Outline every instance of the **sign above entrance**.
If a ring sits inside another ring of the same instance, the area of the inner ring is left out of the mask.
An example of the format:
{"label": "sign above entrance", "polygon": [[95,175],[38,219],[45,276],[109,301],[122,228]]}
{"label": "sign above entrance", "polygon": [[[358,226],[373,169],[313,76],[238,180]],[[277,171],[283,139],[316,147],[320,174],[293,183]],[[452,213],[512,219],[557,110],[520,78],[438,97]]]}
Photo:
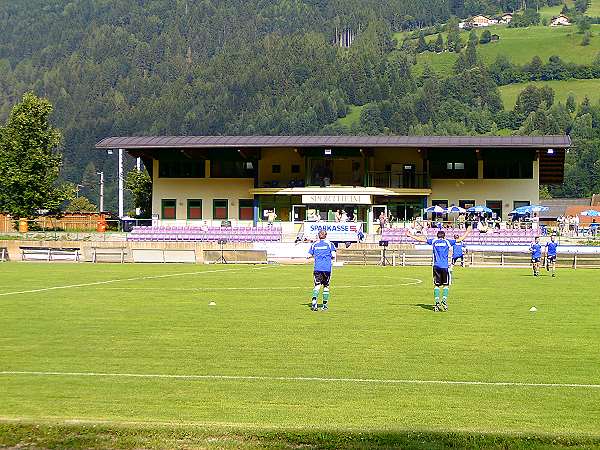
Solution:
{"label": "sign above entrance", "polygon": [[307,204],[372,204],[371,195],[351,194],[308,194],[306,195],[302,195],[302,203]]}

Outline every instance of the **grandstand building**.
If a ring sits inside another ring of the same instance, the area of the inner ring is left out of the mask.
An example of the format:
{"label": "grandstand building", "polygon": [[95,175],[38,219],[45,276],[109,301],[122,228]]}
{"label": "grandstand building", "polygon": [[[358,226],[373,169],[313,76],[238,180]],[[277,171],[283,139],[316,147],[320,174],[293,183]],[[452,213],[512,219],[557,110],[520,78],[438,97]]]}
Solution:
{"label": "grandstand building", "polygon": [[571,143],[568,136],[453,137],[377,136],[194,136],[166,137],[109,137],[96,144],[97,149],[123,149],[135,157],[141,157],[153,180],[153,216],[161,225],[183,225],[205,220],[211,223],[226,221],[239,225],[251,225],[266,221],[267,211],[274,210],[284,229],[293,230],[293,225],[318,218],[333,221],[336,210],[346,210],[349,219],[365,223],[368,232],[382,211],[400,220],[409,220],[421,214],[423,208],[432,205],[469,207],[476,204],[487,206],[505,220],[515,207],[539,203],[539,184],[559,184],[563,179],[565,154]]}

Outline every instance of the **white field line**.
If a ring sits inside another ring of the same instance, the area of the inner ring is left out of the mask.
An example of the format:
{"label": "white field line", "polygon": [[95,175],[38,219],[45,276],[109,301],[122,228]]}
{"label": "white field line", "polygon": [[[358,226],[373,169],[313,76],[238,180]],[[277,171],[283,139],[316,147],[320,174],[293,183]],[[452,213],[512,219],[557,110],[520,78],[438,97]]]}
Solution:
{"label": "white field line", "polygon": [[[271,286],[267,287],[222,287],[204,286],[196,288],[169,288],[169,291],[193,292],[202,291],[262,291],[266,289],[273,290],[294,290],[292,289],[303,290],[312,289],[312,284],[308,284],[304,286],[283,286],[275,287]],[[414,285],[422,283],[424,281],[418,279],[400,278],[398,279],[413,280],[405,283],[385,284],[359,285],[338,285],[332,284],[332,289],[345,289],[395,287]],[[134,287],[109,287],[104,290],[124,290],[147,291],[154,291],[158,288]]]}
{"label": "white field line", "polygon": [[192,375],[158,374],[112,373],[78,372],[54,372],[32,371],[0,371],[0,375],[12,376],[17,375],[44,376],[90,377],[137,378],[164,379],[195,380],[256,381],[310,382],[369,384],[414,385],[453,385],[476,386],[509,387],[535,387],[600,389],[600,384],[556,383],[497,382],[487,381],[433,380],[403,379],[379,379],[357,378],[313,377],[254,376],[239,375]]}
{"label": "white field line", "polygon": [[[193,275],[200,275],[210,273],[239,271],[243,268],[233,268],[229,269],[205,270],[204,271],[186,272],[148,276],[126,278],[84,283],[69,285],[57,286],[35,289],[0,293],[0,296],[18,295],[23,294],[43,292],[57,290],[76,288],[109,284],[123,282],[166,278],[171,277]],[[258,268],[253,268],[252,270],[264,269],[266,267],[260,267]]]}

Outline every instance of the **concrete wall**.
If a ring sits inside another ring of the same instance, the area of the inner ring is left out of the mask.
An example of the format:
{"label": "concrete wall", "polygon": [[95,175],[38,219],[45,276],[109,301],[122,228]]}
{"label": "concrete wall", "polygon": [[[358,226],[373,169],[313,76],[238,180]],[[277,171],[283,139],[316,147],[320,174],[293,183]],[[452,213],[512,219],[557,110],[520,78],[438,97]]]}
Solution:
{"label": "concrete wall", "polygon": [[508,213],[513,210],[514,201],[528,201],[532,204],[539,204],[539,162],[534,160],[534,177],[530,179],[432,179],[432,193],[427,205],[431,205],[431,200],[448,200],[449,204],[459,205],[459,200],[474,200],[479,205],[485,205],[486,200],[502,201],[502,214],[504,219],[509,219]]}
{"label": "concrete wall", "polygon": [[[294,149],[288,148],[277,149],[275,148],[270,148],[261,150],[261,159],[258,163],[259,169],[259,186],[263,186],[265,182],[278,181],[280,187],[286,187],[291,179],[301,180],[305,180],[305,163],[303,158]],[[272,173],[272,166],[276,164],[280,165],[281,169],[281,173]],[[291,170],[292,165],[300,165],[300,173],[292,173]]]}
{"label": "concrete wall", "polygon": [[[209,178],[195,179],[173,178],[158,178],[158,161],[154,160],[154,167],[152,209],[154,214],[161,215],[161,199],[177,199],[176,216],[178,222],[187,220],[187,199],[202,199],[202,209],[203,219],[211,220],[213,216],[213,199],[228,199],[228,218],[236,221],[239,216],[239,199],[254,199],[249,191],[254,187],[254,179]],[[176,221],[163,221],[163,225],[175,224]]]}

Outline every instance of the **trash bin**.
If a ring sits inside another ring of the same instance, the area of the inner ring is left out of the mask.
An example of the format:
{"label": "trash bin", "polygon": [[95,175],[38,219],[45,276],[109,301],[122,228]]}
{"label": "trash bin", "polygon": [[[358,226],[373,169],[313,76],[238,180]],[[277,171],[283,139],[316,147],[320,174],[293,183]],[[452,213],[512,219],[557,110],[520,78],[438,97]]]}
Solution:
{"label": "trash bin", "polygon": [[18,224],[18,231],[21,233],[27,233],[28,231],[28,223],[26,218],[20,218]]}
{"label": "trash bin", "polygon": [[133,228],[135,225],[136,220],[131,218],[123,218],[121,222],[122,230],[124,232],[131,232]]}
{"label": "trash bin", "polygon": [[106,232],[107,225],[106,220],[104,216],[102,216],[98,219],[97,228],[97,232]]}

